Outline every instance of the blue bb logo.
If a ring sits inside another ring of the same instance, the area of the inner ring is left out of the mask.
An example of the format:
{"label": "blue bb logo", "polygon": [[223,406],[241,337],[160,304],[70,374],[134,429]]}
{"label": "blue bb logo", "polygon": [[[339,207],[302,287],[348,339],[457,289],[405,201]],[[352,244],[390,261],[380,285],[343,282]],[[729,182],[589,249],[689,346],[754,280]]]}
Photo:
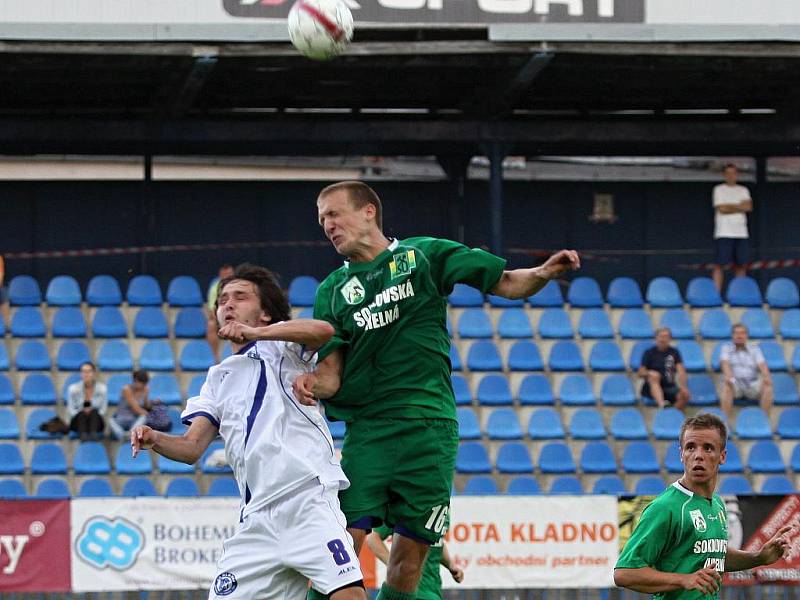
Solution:
{"label": "blue bb logo", "polygon": [[76,543],[78,555],[86,562],[100,569],[111,567],[118,570],[124,570],[129,568],[134,564],[139,553],[143,547],[144,537],[140,529],[125,519],[119,518],[111,520],[105,517],[95,517],[87,522]]}
{"label": "blue bb logo", "polygon": [[221,596],[229,595],[234,592],[238,585],[236,578],[233,573],[225,572],[217,576],[214,582],[214,591],[216,595]]}

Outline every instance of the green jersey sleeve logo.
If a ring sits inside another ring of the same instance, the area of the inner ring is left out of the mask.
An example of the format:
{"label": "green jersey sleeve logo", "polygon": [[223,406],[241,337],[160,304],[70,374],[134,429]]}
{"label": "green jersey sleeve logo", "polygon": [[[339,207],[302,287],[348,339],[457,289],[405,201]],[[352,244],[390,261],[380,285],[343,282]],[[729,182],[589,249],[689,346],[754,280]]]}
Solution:
{"label": "green jersey sleeve logo", "polygon": [[356,305],[361,303],[365,298],[365,289],[363,285],[360,281],[357,276],[353,276],[340,290],[346,302],[351,305]]}
{"label": "green jersey sleeve logo", "polygon": [[414,250],[409,250],[405,252],[393,255],[393,259],[389,264],[390,273],[392,279],[401,276],[409,274],[416,266]]}
{"label": "green jersey sleeve logo", "polygon": [[691,510],[690,514],[693,524],[695,528],[698,532],[705,532],[707,529],[707,525],[705,520],[700,510]]}

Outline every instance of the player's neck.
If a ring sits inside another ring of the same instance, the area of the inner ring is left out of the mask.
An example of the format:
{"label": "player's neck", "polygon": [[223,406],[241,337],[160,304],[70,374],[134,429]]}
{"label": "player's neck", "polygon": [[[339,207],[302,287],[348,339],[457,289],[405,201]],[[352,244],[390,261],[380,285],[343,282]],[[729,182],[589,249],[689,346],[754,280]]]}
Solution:
{"label": "player's neck", "polygon": [[681,486],[697,495],[701,496],[707,499],[711,499],[716,487],[716,479],[705,484],[693,484],[684,477],[678,481]]}
{"label": "player's neck", "polygon": [[378,234],[370,236],[359,243],[358,247],[347,257],[350,262],[355,263],[362,263],[371,262],[389,246],[390,242],[386,236],[379,232]]}

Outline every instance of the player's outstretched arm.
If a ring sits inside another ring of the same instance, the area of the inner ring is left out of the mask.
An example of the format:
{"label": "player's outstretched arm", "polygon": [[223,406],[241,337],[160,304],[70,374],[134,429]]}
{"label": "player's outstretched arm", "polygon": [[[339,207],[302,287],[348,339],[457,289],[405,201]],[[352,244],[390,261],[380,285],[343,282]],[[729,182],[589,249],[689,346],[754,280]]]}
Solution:
{"label": "player's outstretched arm", "polygon": [[343,367],[343,358],[340,350],[335,350],[324,359],[318,363],[314,372],[299,375],[293,383],[293,392],[297,400],[302,404],[309,406],[317,405],[317,398],[328,399],[335,395],[341,385],[341,375]]}
{"label": "player's outstretched arm", "polygon": [[722,578],[721,574],[711,568],[701,569],[691,574],[668,573],[648,567],[640,568],[617,568],[614,572],[614,581],[617,586],[626,588],[643,593],[652,593],[672,591],[681,589],[690,590],[698,590],[705,594],[711,594],[719,590]]}
{"label": "player's outstretched arm", "polygon": [[526,269],[505,270],[498,282],[491,291],[492,294],[511,299],[526,298],[534,294],[544,287],[548,281],[560,275],[569,270],[576,270],[580,268],[580,259],[578,253],[573,250],[562,250],[549,257],[545,263],[537,267]]}
{"label": "player's outstretched arm", "polygon": [[227,339],[239,344],[257,340],[268,340],[293,342],[301,344],[310,350],[316,350],[329,341],[334,334],[334,328],[327,322],[314,319],[294,319],[289,321],[282,321],[262,327],[251,327],[238,322],[232,322],[227,324],[220,329],[218,334],[220,338]]}
{"label": "player's outstretched arm", "polygon": [[131,432],[130,438],[132,450],[132,455],[135,459],[141,449],[152,449],[159,454],[176,461],[192,464],[197,462],[211,442],[218,435],[218,429],[208,420],[202,417],[198,417],[193,420],[189,430],[185,432],[183,436],[176,436],[157,431],[147,426],[137,426]]}
{"label": "player's outstretched arm", "polygon": [[782,528],[768,541],[762,547],[759,552],[747,552],[729,548],[726,553],[725,566],[725,571],[739,571],[774,563],[785,555],[791,546],[790,540],[797,533],[795,525],[787,525]]}

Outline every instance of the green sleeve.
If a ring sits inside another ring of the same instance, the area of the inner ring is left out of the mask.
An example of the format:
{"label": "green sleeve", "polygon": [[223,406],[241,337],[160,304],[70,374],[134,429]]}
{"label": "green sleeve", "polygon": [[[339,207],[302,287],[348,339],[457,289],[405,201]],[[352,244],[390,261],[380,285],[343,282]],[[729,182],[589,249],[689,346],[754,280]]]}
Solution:
{"label": "green sleeve", "polygon": [[417,238],[406,242],[410,245],[418,245],[427,256],[431,264],[431,274],[441,294],[445,296],[451,293],[455,283],[463,283],[476,288],[485,293],[490,292],[498,282],[506,266],[506,260],[481,249],[471,248],[457,242],[443,239],[429,238]]}
{"label": "green sleeve", "polygon": [[317,356],[319,362],[336,350],[340,348],[344,350],[348,343],[347,334],[333,312],[331,295],[333,291],[332,286],[327,284],[327,282],[323,282],[320,286],[316,294],[313,315],[314,319],[324,320],[333,326],[335,331],[333,337],[317,351]]}
{"label": "green sleeve", "polygon": [[671,515],[670,511],[664,507],[651,503],[644,511],[637,525],[622,551],[615,568],[631,568],[654,567],[669,544]]}

